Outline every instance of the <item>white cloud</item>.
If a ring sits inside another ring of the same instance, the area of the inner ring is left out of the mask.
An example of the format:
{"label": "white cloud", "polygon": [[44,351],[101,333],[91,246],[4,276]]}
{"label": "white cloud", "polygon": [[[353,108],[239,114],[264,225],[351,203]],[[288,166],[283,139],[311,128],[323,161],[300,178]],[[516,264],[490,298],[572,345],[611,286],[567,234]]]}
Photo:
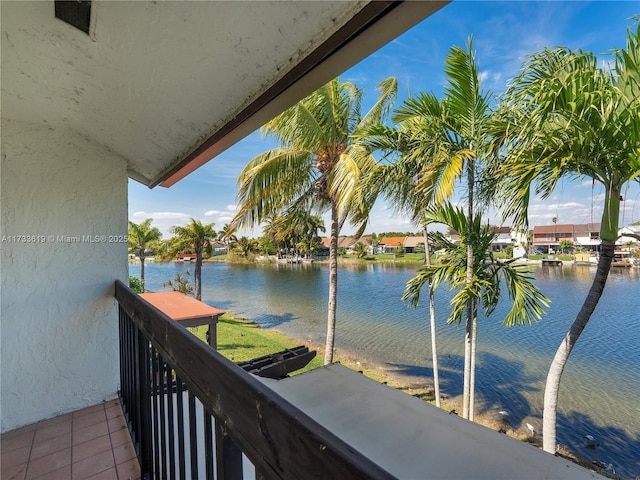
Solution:
{"label": "white cloud", "polygon": [[186,225],[194,216],[181,212],[150,212],[140,211],[135,213],[131,216],[134,217],[134,221],[139,218],[142,219],[151,218],[153,219],[152,226],[157,227],[161,232],[165,239],[172,236],[172,227]]}
{"label": "white cloud", "polygon": [[191,215],[185,213],[179,212],[147,212],[141,211],[133,214],[133,217],[140,218],[153,218],[154,220],[163,219],[178,219],[185,222],[190,220]]}
{"label": "white cloud", "polygon": [[204,213],[204,216],[210,217],[208,216],[214,216],[220,214],[221,212],[217,210],[209,210]]}

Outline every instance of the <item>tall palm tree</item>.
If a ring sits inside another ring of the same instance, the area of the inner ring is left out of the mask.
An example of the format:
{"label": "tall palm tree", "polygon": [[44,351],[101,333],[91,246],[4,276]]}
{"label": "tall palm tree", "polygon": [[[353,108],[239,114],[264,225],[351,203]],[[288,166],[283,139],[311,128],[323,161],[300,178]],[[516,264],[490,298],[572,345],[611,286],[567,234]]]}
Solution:
{"label": "tall palm tree", "polygon": [[[421,147],[420,135],[421,125],[415,118],[405,120],[394,127],[375,125],[359,133],[359,138],[367,147],[383,153],[382,160],[374,168],[362,187],[371,204],[379,195],[383,195],[398,211],[409,215],[414,225],[423,224],[425,243],[425,262],[427,266],[431,264],[428,228],[424,223],[425,210],[434,202],[433,191],[426,192],[424,188],[418,188],[418,179],[430,160],[415,156],[415,150]],[[432,285],[429,284],[429,295],[430,328],[435,405],[440,408],[440,392],[436,326],[435,300]],[[400,157],[393,159],[389,158],[396,155]]]}
{"label": "tall palm tree", "polygon": [[[488,129],[490,118],[490,92],[482,89],[471,38],[464,49],[456,45],[450,49],[445,62],[445,71],[447,82],[443,98],[439,100],[434,94],[422,92],[416,96],[405,101],[393,114],[392,120],[401,126],[396,136],[400,151],[405,152],[406,159],[401,167],[400,174],[415,179],[415,185],[399,182],[393,195],[405,195],[407,190],[415,189],[423,194],[428,203],[441,204],[452,196],[456,181],[466,178],[467,226],[471,227],[477,206],[475,201],[477,170],[484,164],[491,153]],[[474,420],[475,334],[477,321],[473,299],[471,298],[466,310],[465,333],[465,361],[464,374],[463,417]],[[465,245],[467,254],[466,271],[466,280],[470,285],[474,277],[473,249],[474,245],[471,235],[465,235],[469,242]]]}
{"label": "tall palm tree", "polygon": [[128,244],[130,252],[137,254],[141,262],[140,277],[144,284],[145,270],[145,252],[151,243],[159,240],[162,235],[157,227],[151,227],[152,219],[151,217],[138,224],[137,224],[129,220],[128,239]]}
{"label": "tall palm tree", "polygon": [[351,135],[356,131],[383,120],[395,99],[398,84],[394,78],[390,78],[377,85],[380,92],[378,100],[366,114],[361,115],[361,102],[363,91],[350,82],[342,83],[334,79],[263,126],[262,133],[274,138],[281,146],[263,153],[251,160],[241,173],[238,180],[238,199],[239,209],[233,222],[242,227],[252,226],[274,215],[300,210],[317,214],[329,211],[331,216],[330,235],[330,266],[327,332],[325,364],[333,362],[338,284],[337,247],[339,231],[347,220],[364,230],[370,206],[363,205],[356,185],[375,163],[373,156],[357,142],[353,141]]}
{"label": "tall palm tree", "polygon": [[497,125],[497,143],[506,157],[495,169],[501,181],[500,187],[505,199],[502,206],[505,215],[514,216],[516,225],[527,225],[528,202],[532,193],[548,198],[562,177],[589,178],[603,186],[605,193],[601,223],[601,251],[594,280],[583,305],[558,348],[548,372],[544,396],[543,431],[543,449],[551,454],[556,452],[556,417],[560,380],[571,351],[588,322],[604,290],[613,257],[618,232],[621,192],[627,182],[640,180],[640,31],[637,25],[628,31],[626,48],[615,51],[612,70],[599,67],[597,58],[592,54],[563,48],[545,49],[530,56],[525,62],[521,73],[506,93]]}
{"label": "tall palm tree", "polygon": [[193,251],[196,255],[196,262],[194,272],[194,279],[196,298],[201,301],[201,275],[203,256],[204,251],[211,250],[211,243],[216,237],[216,233],[213,228],[215,223],[212,223],[203,225],[201,221],[191,218],[190,223],[184,226],[173,226],[172,231],[177,237],[173,248],[178,251],[185,250]]}
{"label": "tall palm tree", "polygon": [[226,253],[229,254],[231,242],[237,241],[237,238],[235,234],[237,232],[237,228],[230,224],[225,224],[222,229],[218,233],[218,239],[224,243],[226,248]]}

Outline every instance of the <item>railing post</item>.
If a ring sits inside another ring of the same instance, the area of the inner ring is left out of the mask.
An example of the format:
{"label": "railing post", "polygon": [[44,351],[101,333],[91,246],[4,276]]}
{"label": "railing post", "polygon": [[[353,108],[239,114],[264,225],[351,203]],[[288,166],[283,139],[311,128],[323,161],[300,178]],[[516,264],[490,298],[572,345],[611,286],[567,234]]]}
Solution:
{"label": "railing post", "polygon": [[222,421],[215,419],[216,466],[217,480],[243,480],[242,457],[242,451],[239,449],[228,435]]}

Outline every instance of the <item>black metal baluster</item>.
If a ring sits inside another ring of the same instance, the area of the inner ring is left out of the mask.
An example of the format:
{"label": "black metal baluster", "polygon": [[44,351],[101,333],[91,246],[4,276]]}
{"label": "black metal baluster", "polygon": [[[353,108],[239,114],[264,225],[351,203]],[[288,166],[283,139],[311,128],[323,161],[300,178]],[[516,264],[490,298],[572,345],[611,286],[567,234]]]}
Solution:
{"label": "black metal baluster", "polygon": [[[196,424],[196,410],[195,397],[191,391],[188,391],[188,398],[189,420],[190,445],[191,479],[197,480],[199,476],[198,467],[198,450]],[[205,434],[205,443],[206,441],[206,432]]]}
{"label": "black metal baluster", "polygon": [[166,362],[167,392],[167,421],[168,425],[169,469],[169,474],[168,478],[175,479],[175,437],[174,416],[174,412],[173,391],[174,393],[173,371],[172,367]]}
{"label": "black metal baluster", "polygon": [[142,406],[141,404],[142,396],[140,388],[142,383],[141,373],[142,365],[140,364],[141,360],[140,343],[145,341],[141,338],[140,332],[134,327],[131,332],[131,385],[132,389],[131,394],[131,398],[132,402],[129,410],[131,427],[133,432],[135,432],[134,446],[139,457],[140,455],[140,439],[142,434],[141,430],[140,413]]}
{"label": "black metal baluster", "polygon": [[156,479],[160,471],[160,458],[159,454],[160,450],[159,445],[160,442],[159,437],[159,409],[158,402],[160,397],[159,380],[159,367],[158,369],[159,356],[157,351],[153,346],[151,349],[152,377],[152,391],[153,413],[153,421],[154,471],[154,476]]}
{"label": "black metal baluster", "polygon": [[205,451],[206,480],[214,480],[214,453],[212,420],[212,416],[203,405],[204,434]]}
{"label": "black metal baluster", "polygon": [[217,479],[222,480],[243,480],[242,457],[242,452],[227,434],[225,426],[222,421],[215,419],[216,464]]}
{"label": "black metal baluster", "polygon": [[164,358],[159,355],[159,365],[161,377],[161,391],[159,392],[160,398],[160,422],[161,444],[162,469],[160,478],[167,478],[167,451],[166,418],[167,413],[165,407],[167,391],[168,391],[165,362]]}
{"label": "black metal baluster", "polygon": [[138,388],[139,396],[138,401],[139,409],[137,412],[137,421],[139,437],[139,456],[141,472],[142,479],[150,478],[153,468],[152,420],[151,417],[151,399],[152,397],[150,389],[151,383],[151,370],[149,350],[150,350],[149,342],[145,335],[139,330],[137,330],[138,356],[138,366],[137,371],[138,375]]}
{"label": "black metal baluster", "polygon": [[186,479],[185,464],[185,436],[184,413],[183,388],[183,382],[176,374],[176,410],[178,430],[178,458],[179,476],[181,480]]}

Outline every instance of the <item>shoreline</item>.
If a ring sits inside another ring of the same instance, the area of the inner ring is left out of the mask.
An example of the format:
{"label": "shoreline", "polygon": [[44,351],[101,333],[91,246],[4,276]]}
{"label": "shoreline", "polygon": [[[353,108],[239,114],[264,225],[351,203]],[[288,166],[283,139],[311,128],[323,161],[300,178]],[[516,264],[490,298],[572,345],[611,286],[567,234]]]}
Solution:
{"label": "shoreline", "polygon": [[[424,265],[424,262],[412,259],[404,260],[399,260],[383,258],[369,258],[361,259],[348,257],[350,258],[338,258],[338,266],[351,265],[385,264],[420,267]],[[216,263],[220,262],[234,264],[267,264],[276,263],[274,260],[268,259],[259,260],[255,259],[246,259],[238,260],[230,259],[225,255],[203,259],[203,263]],[[559,260],[564,264],[572,266],[589,267],[597,267],[597,263],[586,263],[574,260],[562,259],[561,258],[555,259],[550,258],[549,260]],[[155,260],[154,257],[146,257],[146,264],[155,263],[159,264],[172,263],[180,264],[188,267],[195,264],[192,262],[181,262],[174,260]],[[545,259],[532,259],[522,260],[520,259],[515,263],[529,265],[541,265]],[[640,268],[640,263],[632,263],[628,265],[612,265],[612,270],[620,268]],[[325,265],[329,264],[329,258],[313,259],[311,263]],[[128,264],[140,264],[139,258],[128,258]]]}

